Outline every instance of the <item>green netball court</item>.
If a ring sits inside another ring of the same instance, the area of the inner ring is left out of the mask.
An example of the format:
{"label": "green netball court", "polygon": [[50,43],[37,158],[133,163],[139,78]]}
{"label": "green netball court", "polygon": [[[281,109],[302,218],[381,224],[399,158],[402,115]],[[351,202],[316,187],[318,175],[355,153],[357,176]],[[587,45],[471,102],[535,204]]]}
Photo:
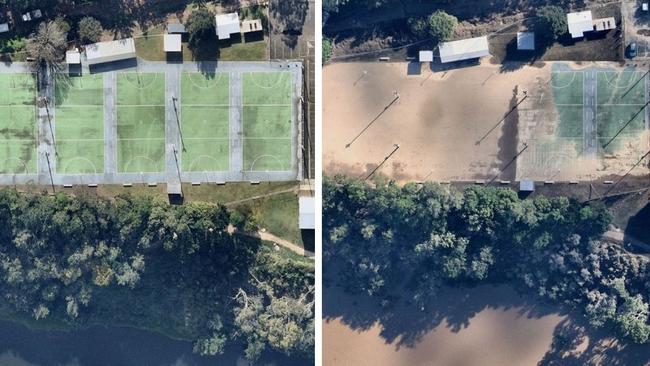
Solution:
{"label": "green netball court", "polygon": [[17,73],[13,74],[0,74],[0,114],[0,174],[31,174],[37,172],[37,138],[38,134],[36,120],[36,82],[34,74],[24,73]]}
{"label": "green netball court", "polygon": [[104,84],[102,75],[91,75],[82,77],[60,78],[55,85],[55,133],[57,157],[57,165],[56,172],[64,174],[91,174],[104,173]]}
{"label": "green netball court", "polygon": [[[645,113],[642,109],[645,103],[646,87],[645,80],[641,80],[644,72],[628,71],[596,71],[596,80],[595,97],[595,127],[598,144],[599,155],[614,154],[619,150],[626,137],[639,136],[645,129]],[[558,124],[555,132],[555,136],[565,141],[573,141],[580,155],[583,145],[584,133],[585,122],[584,118],[585,106],[585,93],[589,92],[585,87],[585,75],[583,71],[564,71],[551,73],[551,84],[554,100],[558,115]]]}
{"label": "green netball court", "polygon": [[118,173],[134,173],[161,172],[165,170],[165,78],[164,73],[127,73],[117,73],[117,166]]}
{"label": "green netball court", "polygon": [[181,78],[181,126],[185,149],[182,153],[182,163],[184,171],[193,172],[226,171],[230,169],[230,73],[182,73]]}
{"label": "green netball court", "polygon": [[242,107],[243,151],[243,165],[245,171],[284,171],[291,170],[292,164],[291,152],[292,120],[292,81],[291,72],[250,72],[242,73]]}

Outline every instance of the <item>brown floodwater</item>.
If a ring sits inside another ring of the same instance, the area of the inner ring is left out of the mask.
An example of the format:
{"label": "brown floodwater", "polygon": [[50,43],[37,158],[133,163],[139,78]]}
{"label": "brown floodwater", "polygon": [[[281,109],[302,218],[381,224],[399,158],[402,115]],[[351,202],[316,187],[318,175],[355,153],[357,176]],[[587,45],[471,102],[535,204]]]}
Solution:
{"label": "brown floodwater", "polygon": [[[577,317],[519,295],[509,286],[485,286],[466,289],[444,288],[424,312],[411,306],[400,304],[387,308],[381,308],[358,297],[351,297],[334,288],[324,288],[323,365],[425,366],[584,365],[650,365],[650,346],[629,346],[610,338],[604,331],[596,332],[578,324]],[[555,338],[566,341],[553,343]]]}

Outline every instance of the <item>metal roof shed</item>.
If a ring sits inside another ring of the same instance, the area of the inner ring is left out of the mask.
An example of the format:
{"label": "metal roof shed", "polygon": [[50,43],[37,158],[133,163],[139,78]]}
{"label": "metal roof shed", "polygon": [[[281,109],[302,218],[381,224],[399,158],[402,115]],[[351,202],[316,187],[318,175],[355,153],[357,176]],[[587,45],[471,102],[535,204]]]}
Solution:
{"label": "metal roof shed", "polygon": [[518,32],[517,35],[517,49],[520,50],[535,50],[535,34],[531,32]]}
{"label": "metal roof shed", "polygon": [[219,39],[229,39],[231,34],[240,33],[240,25],[238,13],[234,13],[222,14],[216,15],[215,19],[216,21],[216,33]]}
{"label": "metal roof shed", "polygon": [[535,184],[533,180],[523,180],[521,181],[520,182],[520,192],[532,192],[535,190],[534,186],[536,185]]}
{"label": "metal roof shed", "polygon": [[187,33],[187,32],[184,25],[179,23],[169,23],[167,26],[167,33],[172,34],[182,34]]}
{"label": "metal roof shed", "polygon": [[74,50],[70,50],[66,52],[66,63],[76,65],[81,64],[81,55],[79,51],[80,50],[75,49]]}
{"label": "metal roof shed", "polygon": [[91,44],[86,46],[86,56],[88,64],[91,65],[135,58],[136,56],[135,44],[133,38],[129,38],[125,39],[106,42],[102,42]]}
{"label": "metal roof shed", "polygon": [[315,197],[299,197],[299,229],[315,229]]}
{"label": "metal roof shed", "polygon": [[182,52],[182,42],[181,37],[183,37],[179,34],[165,34],[164,37],[164,51],[167,52]]}
{"label": "metal roof shed", "polygon": [[0,24],[0,33],[4,33],[9,31],[10,30],[9,25],[8,23],[4,23]]}
{"label": "metal roof shed", "polygon": [[444,42],[439,44],[439,51],[442,64],[444,63],[479,58],[491,55],[490,54],[488,40],[486,36],[484,36],[449,42]]}
{"label": "metal roof shed", "polygon": [[587,10],[587,11],[572,13],[567,14],[568,30],[572,37],[573,38],[579,38],[583,37],[585,32],[589,32],[594,30],[594,26],[591,11]]}
{"label": "metal roof shed", "polygon": [[259,19],[256,19],[252,20],[244,20],[241,24],[241,29],[242,33],[247,33],[261,31],[263,30],[262,23],[263,22]]}
{"label": "metal roof shed", "polygon": [[419,61],[422,62],[433,62],[433,51],[430,51],[422,50],[420,51],[419,52]]}

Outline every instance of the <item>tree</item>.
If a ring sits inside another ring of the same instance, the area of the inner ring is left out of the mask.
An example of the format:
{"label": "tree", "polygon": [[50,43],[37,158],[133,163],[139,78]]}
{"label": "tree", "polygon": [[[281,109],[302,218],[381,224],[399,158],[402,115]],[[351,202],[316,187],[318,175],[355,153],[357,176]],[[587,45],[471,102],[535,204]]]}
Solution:
{"label": "tree", "polygon": [[37,67],[45,66],[52,67],[58,66],[63,59],[65,51],[67,48],[67,35],[56,22],[44,22],[40,24],[38,29],[35,33],[31,34],[27,42],[26,48],[27,56],[35,60],[33,64]]}
{"label": "tree", "polygon": [[323,37],[322,42],[322,60],[323,64],[330,60],[332,56],[332,45],[331,40],[326,37]]}
{"label": "tree", "polygon": [[425,18],[416,17],[418,18],[410,18],[406,21],[412,34],[420,38],[425,37],[428,33],[428,24]]}
{"label": "tree", "polygon": [[78,34],[82,42],[93,43],[98,42],[101,38],[103,32],[103,28],[100,22],[96,19],[90,16],[86,16],[79,21],[78,26]]}
{"label": "tree", "polygon": [[542,36],[544,38],[554,41],[558,39],[568,31],[568,27],[565,13],[560,7],[551,5],[541,7],[537,12],[537,16],[539,17],[539,32]]}
{"label": "tree", "polygon": [[441,10],[439,10],[430,15],[428,21],[429,29],[429,33],[439,42],[443,42],[449,40],[453,36],[455,27],[458,23],[457,18]]}
{"label": "tree", "polygon": [[215,38],[215,14],[206,8],[199,8],[191,13],[187,21],[187,29],[189,36],[189,43],[191,47],[196,48],[207,41]]}

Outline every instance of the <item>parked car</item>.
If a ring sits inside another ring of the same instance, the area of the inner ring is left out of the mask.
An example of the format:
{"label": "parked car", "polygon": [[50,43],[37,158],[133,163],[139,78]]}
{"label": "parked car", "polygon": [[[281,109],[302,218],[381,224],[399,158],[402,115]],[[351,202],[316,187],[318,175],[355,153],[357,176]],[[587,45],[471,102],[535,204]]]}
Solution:
{"label": "parked car", "polygon": [[637,51],[638,53],[637,47],[637,43],[632,41],[628,47],[628,56],[629,58],[633,58],[637,56]]}

